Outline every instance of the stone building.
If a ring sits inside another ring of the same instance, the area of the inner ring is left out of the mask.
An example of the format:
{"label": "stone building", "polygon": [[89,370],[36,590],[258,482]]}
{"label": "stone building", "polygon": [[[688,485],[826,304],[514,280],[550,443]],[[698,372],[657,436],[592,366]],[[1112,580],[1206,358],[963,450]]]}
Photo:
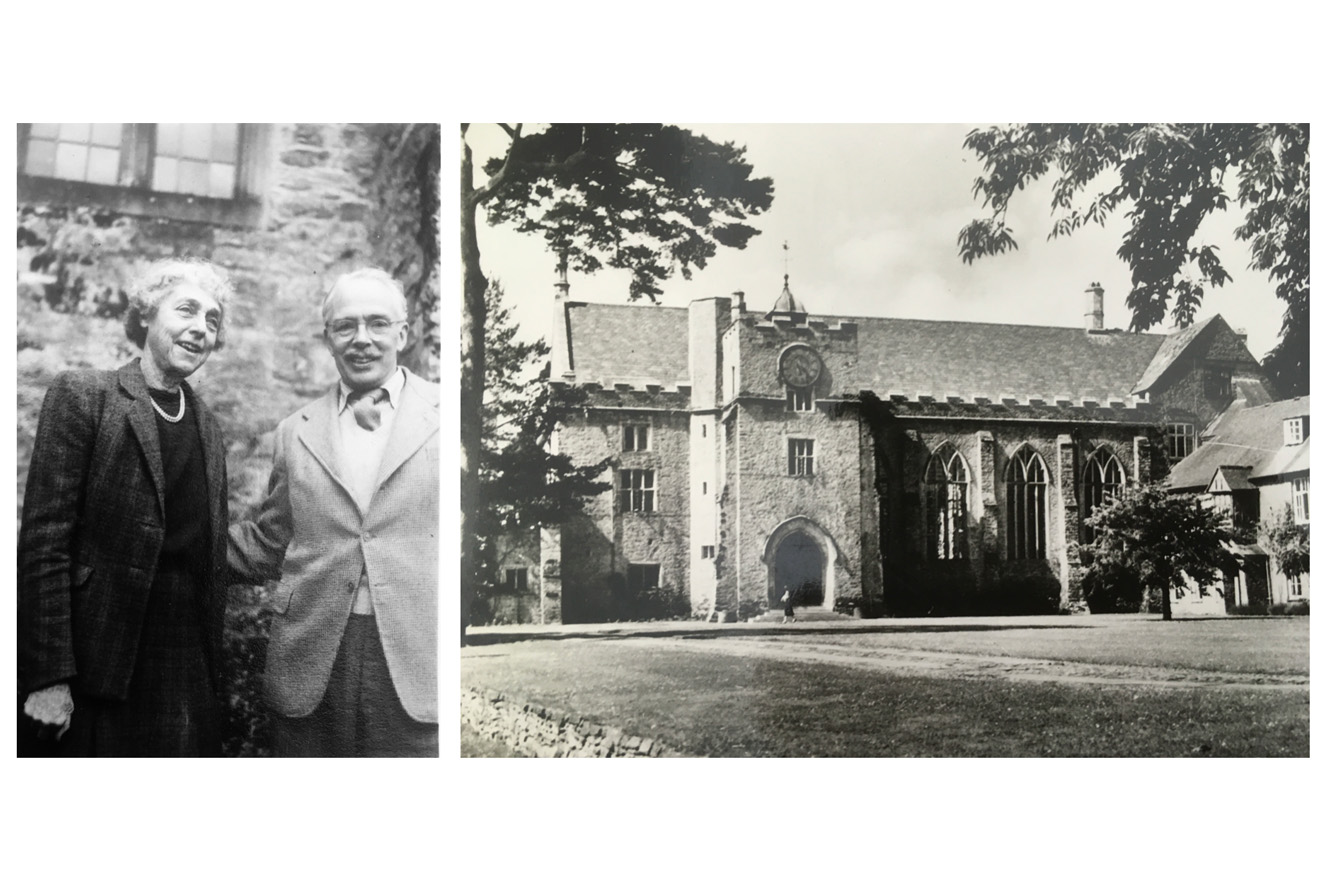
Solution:
{"label": "stone building", "polygon": [[1260,608],[1310,602],[1310,574],[1286,577],[1271,560],[1257,527],[1278,523],[1288,511],[1296,524],[1310,526],[1310,396],[1272,402],[1237,399],[1202,432],[1200,447],[1176,465],[1169,478],[1171,491],[1198,496],[1208,505],[1229,515],[1244,541],[1233,546],[1241,567],[1237,574],[1224,576],[1221,588],[1207,588],[1208,594],[1195,585],[1179,593],[1174,607],[1181,610],[1210,610],[1220,613],[1242,607]]}
{"label": "stone building", "polygon": [[665,613],[744,618],[776,606],[787,591],[804,607],[872,615],[1082,611],[1080,544],[1089,510],[1125,484],[1160,479],[1195,447],[1196,433],[1222,412],[1238,391],[1265,389],[1244,337],[1216,316],[1170,336],[1103,329],[1103,290],[1087,289],[1084,329],[810,314],[790,290],[788,279],[770,311],[749,311],[743,293],[694,301],[686,309],[572,302],[566,281],[556,286],[550,384],[581,388],[588,404],[561,424],[551,445],[583,464],[611,457],[613,490],[590,500],[583,514],[539,531],[539,620],[575,622],[611,619],[647,599]]}

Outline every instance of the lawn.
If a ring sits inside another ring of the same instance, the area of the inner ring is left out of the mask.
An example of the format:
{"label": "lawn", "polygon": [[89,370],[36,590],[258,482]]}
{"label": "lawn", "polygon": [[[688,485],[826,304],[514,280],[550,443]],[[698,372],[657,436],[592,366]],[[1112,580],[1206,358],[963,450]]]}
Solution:
{"label": "lawn", "polygon": [[[802,662],[710,652],[705,641],[680,647],[637,642],[630,630],[506,642],[502,634],[483,636],[463,653],[462,685],[488,688],[657,740],[685,755],[710,756],[1303,756],[1309,755],[1309,695],[1306,686],[1268,690],[1247,685],[1183,688],[1164,685],[1112,685],[872,672],[830,662]],[[893,647],[1100,663],[1224,670],[1230,673],[1306,673],[1307,620],[1214,621],[1170,624],[1131,618],[1103,625],[1094,619],[1006,629],[958,624],[948,630],[935,625],[857,625],[845,630],[810,626],[773,639],[771,629],[711,631],[712,636],[738,636],[795,647],[812,642],[852,645],[860,652]],[[675,632],[708,635],[680,624]],[[643,635],[659,637],[670,630],[663,626]]]}

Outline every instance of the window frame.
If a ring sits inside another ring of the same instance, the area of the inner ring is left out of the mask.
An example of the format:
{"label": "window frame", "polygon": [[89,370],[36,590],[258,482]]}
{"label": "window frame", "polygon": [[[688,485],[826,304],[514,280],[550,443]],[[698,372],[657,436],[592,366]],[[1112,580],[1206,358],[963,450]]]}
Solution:
{"label": "window frame", "polygon": [[47,203],[69,206],[101,206],[126,215],[206,223],[230,227],[257,227],[261,221],[263,212],[263,195],[267,187],[271,124],[238,123],[235,190],[231,199],[151,190],[156,141],[156,123],[124,123],[121,137],[119,170],[116,184],[93,183],[29,174],[25,172],[31,123],[19,123],[17,129],[18,203]]}
{"label": "window frame", "polygon": [[1293,576],[1286,576],[1286,581],[1289,598],[1304,598],[1306,594],[1304,580],[1304,573],[1299,573]]}
{"label": "window frame", "polygon": [[[1165,452],[1170,464],[1174,464],[1190,455],[1196,448],[1196,441],[1195,424],[1191,422],[1170,422],[1165,425]],[[1181,455],[1177,454],[1178,449],[1186,449]],[[1179,441],[1183,441],[1186,445],[1178,446]],[[1180,432],[1181,427],[1187,429],[1185,432]]]}
{"label": "window frame", "polygon": [[[798,437],[787,437],[787,475],[791,477],[812,477],[816,475],[816,465],[815,461],[816,451],[814,438]],[[795,451],[806,446],[806,452]]]}
{"label": "window frame", "polygon": [[[625,577],[625,587],[628,591],[637,592],[649,590],[657,590],[661,588],[661,563],[644,562],[640,563],[628,562]],[[650,570],[654,570],[654,583],[649,583],[646,579],[650,574]],[[642,580],[638,583],[633,582],[635,569]]]}
{"label": "window frame", "polygon": [[[505,576],[504,587],[507,591],[520,593],[529,589],[529,567],[505,567]],[[514,582],[516,577],[520,577],[520,581]]]}
{"label": "window frame", "polygon": [[715,558],[715,545],[701,545],[700,559],[706,560]]}
{"label": "window frame", "polygon": [[1295,522],[1301,524],[1310,524],[1310,476],[1294,478],[1290,483],[1294,517]]}
{"label": "window frame", "polygon": [[815,401],[812,387],[798,387],[791,385],[786,385],[786,411],[793,413],[811,413],[815,411]]}
{"label": "window frame", "polygon": [[956,447],[949,443],[944,443],[931,454],[923,473],[924,507],[923,511],[925,555],[930,560],[969,560],[968,531],[970,473],[964,458]]}
{"label": "window frame", "polygon": [[656,499],[658,490],[654,468],[624,468],[619,471],[619,504],[621,513],[656,513]]}
{"label": "window frame", "polygon": [[[1007,560],[1046,560],[1048,556],[1048,490],[1050,473],[1042,456],[1032,446],[1026,445],[1018,449],[1009,460],[1006,468]],[[1031,479],[1031,466],[1037,470],[1037,478]]]}
{"label": "window frame", "polygon": [[[621,427],[621,452],[650,452],[653,434],[651,422],[622,422]],[[635,446],[629,449],[629,438],[631,432]]]}
{"label": "window frame", "polygon": [[[1108,446],[1100,446],[1091,453],[1082,471],[1081,484],[1081,524],[1082,538],[1085,543],[1094,542],[1096,531],[1083,522],[1093,514],[1094,509],[1116,500],[1126,491],[1128,485],[1127,474],[1123,463]],[[1116,482],[1110,482],[1108,475],[1111,470],[1117,472]]]}

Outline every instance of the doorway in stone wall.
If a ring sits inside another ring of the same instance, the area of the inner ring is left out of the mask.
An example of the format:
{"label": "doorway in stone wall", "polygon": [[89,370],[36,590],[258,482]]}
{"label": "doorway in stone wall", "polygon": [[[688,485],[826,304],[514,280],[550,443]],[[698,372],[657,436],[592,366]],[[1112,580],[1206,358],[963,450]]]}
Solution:
{"label": "doorway in stone wall", "polygon": [[781,597],[788,591],[792,594],[795,606],[821,606],[824,601],[824,589],[823,580],[825,564],[822,548],[809,534],[796,530],[781,541],[775,553],[772,572],[773,580],[769,589],[769,605],[773,608],[783,608]]}

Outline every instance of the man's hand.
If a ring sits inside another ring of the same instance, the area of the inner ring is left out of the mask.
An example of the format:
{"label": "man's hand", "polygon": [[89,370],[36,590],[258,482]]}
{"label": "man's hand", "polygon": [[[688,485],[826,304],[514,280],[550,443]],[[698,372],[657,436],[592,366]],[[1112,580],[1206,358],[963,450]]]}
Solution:
{"label": "man's hand", "polygon": [[68,683],[60,683],[29,693],[24,705],[24,713],[39,723],[38,736],[43,739],[53,739],[58,741],[70,727],[74,705]]}

